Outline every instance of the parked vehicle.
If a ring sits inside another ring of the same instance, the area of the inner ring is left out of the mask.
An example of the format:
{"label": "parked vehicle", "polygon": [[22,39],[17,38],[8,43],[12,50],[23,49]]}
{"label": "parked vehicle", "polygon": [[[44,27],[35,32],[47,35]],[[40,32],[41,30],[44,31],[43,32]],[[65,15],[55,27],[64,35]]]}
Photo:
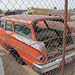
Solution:
{"label": "parked vehicle", "polygon": [[[40,73],[42,73],[52,70],[61,66],[62,58],[62,54],[63,48],[62,50],[63,44],[63,34],[64,28],[63,19],[62,17],[54,16],[48,16],[38,15],[40,16],[34,15],[35,16],[31,15],[13,15],[11,16],[7,16],[1,17],[0,24],[0,42],[4,48],[5,47],[8,50],[13,54],[15,58],[18,63],[23,64],[25,63],[29,65],[36,71]],[[67,26],[67,35],[66,33],[67,37],[66,44],[67,45],[66,50],[65,62],[66,64],[74,60],[75,58],[75,33],[73,37],[72,34],[70,30],[69,26]],[[73,32],[75,30],[74,28]]]}
{"label": "parked vehicle", "polygon": [[12,15],[19,15],[26,11],[27,10],[16,10],[12,11],[8,10],[10,11],[5,11],[4,14],[5,16]]}
{"label": "parked vehicle", "polygon": [[[64,17],[64,11],[62,10],[56,10],[58,11],[54,11],[47,14],[49,16],[57,16],[65,18]],[[73,11],[68,11],[67,20],[69,22],[75,21],[75,12]]]}
{"label": "parked vehicle", "polygon": [[[67,16],[67,25],[69,26],[70,30],[74,37],[75,35],[75,12],[73,11],[68,11]],[[63,18],[64,20],[64,11],[62,10],[56,10],[58,11],[54,11],[47,14],[49,16],[58,16]],[[74,40],[75,40],[75,39],[74,38]]]}
{"label": "parked vehicle", "polygon": [[50,12],[55,11],[57,10],[55,9],[43,8],[33,7],[28,7],[27,11],[23,13],[27,14],[40,15],[46,15]]}

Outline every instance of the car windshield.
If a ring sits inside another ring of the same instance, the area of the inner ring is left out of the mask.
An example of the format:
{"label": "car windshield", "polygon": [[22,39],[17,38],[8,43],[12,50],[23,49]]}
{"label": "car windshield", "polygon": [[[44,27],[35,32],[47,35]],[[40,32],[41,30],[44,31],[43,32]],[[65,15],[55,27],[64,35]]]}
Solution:
{"label": "car windshield", "polygon": [[[45,21],[39,21],[39,22],[35,24],[34,28],[36,39],[39,41],[43,41],[49,38],[53,38],[57,36],[57,32],[55,31],[60,31],[61,33],[60,34],[61,36],[64,30],[64,27],[62,22],[55,21],[51,21],[47,20]],[[41,37],[41,38],[40,39],[40,37]]]}
{"label": "car windshield", "polygon": [[[63,23],[59,21],[54,21],[46,20],[44,21],[40,21],[36,23],[35,24],[33,28],[34,28],[34,30],[37,41],[41,41],[44,42],[47,47],[48,47],[48,45],[51,47],[57,47],[58,44],[58,48],[60,45],[62,48],[63,44],[63,36],[64,28],[64,24]],[[72,44],[73,44],[73,40],[68,29],[67,30],[67,42],[66,40],[67,46],[68,46]],[[54,46],[54,44],[55,44],[55,45]]]}

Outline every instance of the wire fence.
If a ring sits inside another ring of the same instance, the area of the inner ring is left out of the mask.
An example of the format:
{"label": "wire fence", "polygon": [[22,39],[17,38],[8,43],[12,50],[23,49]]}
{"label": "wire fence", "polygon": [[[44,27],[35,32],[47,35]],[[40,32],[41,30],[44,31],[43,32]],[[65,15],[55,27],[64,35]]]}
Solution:
{"label": "wire fence", "polygon": [[75,1],[73,0],[34,0],[0,0],[0,45],[0,55],[2,58],[5,75],[75,75]]}

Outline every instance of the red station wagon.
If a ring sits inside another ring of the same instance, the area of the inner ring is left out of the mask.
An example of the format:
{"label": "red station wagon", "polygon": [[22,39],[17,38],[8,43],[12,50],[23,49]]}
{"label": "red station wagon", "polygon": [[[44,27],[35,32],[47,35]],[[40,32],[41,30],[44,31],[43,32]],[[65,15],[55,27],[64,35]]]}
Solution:
{"label": "red station wagon", "polygon": [[[38,15],[40,16],[36,15],[14,15],[10,16],[7,16],[1,17],[0,22],[0,41],[1,45],[11,52],[11,54],[13,54],[17,62],[21,64],[25,64],[24,63],[29,65],[36,71],[40,73],[42,73],[52,70],[61,66],[62,57],[62,53],[63,49],[62,50],[63,44],[63,35],[64,29],[63,18],[56,16],[48,16]],[[73,30],[74,34],[71,33],[71,31],[70,27],[67,26],[67,34],[66,38],[67,36],[66,45],[67,45],[66,50],[65,62],[66,64],[74,60],[75,58],[75,29]]]}

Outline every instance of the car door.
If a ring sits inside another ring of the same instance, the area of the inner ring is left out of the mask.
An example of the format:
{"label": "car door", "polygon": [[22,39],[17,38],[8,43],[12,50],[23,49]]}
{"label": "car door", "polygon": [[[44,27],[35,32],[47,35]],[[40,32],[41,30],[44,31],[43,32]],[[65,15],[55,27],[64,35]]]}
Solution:
{"label": "car door", "polygon": [[12,41],[11,36],[13,32],[12,22],[8,21],[6,21],[5,27],[4,31],[2,35],[3,36],[5,41],[1,44],[7,49],[9,49],[10,45],[10,43],[11,39]]}
{"label": "car door", "polygon": [[0,42],[1,44],[3,39],[2,34],[4,30],[4,26],[5,22],[4,20],[0,20]]}

